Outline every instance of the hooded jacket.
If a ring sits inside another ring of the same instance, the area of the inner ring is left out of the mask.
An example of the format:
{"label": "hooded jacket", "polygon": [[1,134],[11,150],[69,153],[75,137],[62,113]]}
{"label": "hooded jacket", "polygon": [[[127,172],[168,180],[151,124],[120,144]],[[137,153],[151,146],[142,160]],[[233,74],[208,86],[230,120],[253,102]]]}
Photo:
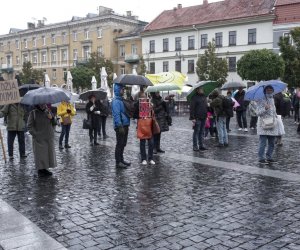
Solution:
{"label": "hooded jacket", "polygon": [[114,94],[115,96],[112,102],[112,113],[114,125],[114,128],[116,128],[124,126],[129,126],[130,124],[130,119],[126,114],[122,96],[121,97],[120,92],[122,88],[122,86],[116,83],[114,85]]}
{"label": "hooded jacket", "polygon": [[[61,121],[59,122],[63,123],[64,118],[69,117],[70,117],[70,118],[72,122],[72,117],[75,116],[76,112],[75,108],[74,107],[71,103],[68,103],[64,101],[57,107],[57,115],[61,117]],[[71,110],[71,113],[68,113],[67,111],[68,109]]]}
{"label": "hooded jacket", "polygon": [[208,108],[207,100],[206,96],[203,94],[198,94],[197,92],[197,94],[193,96],[191,101],[190,108],[190,120],[194,120],[199,119],[203,120],[206,119],[207,115],[207,106]]}
{"label": "hooded jacket", "polygon": [[7,116],[7,130],[10,131],[24,131],[25,125],[25,110],[21,104],[8,104],[3,107],[0,112],[0,118],[3,117]]}

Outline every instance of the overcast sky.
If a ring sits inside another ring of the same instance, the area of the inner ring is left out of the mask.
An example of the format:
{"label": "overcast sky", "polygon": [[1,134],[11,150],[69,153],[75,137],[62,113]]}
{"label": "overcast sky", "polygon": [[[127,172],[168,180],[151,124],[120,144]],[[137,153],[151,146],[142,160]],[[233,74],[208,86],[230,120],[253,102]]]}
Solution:
{"label": "overcast sky", "polygon": [[[192,6],[202,4],[202,0],[47,0],[49,1],[41,0],[1,0],[0,29],[0,34],[7,34],[10,28],[16,28],[25,29],[27,26],[27,22],[37,22],[34,20],[41,20],[44,16],[47,20],[46,24],[71,20],[72,16],[84,16],[88,13],[97,13],[97,8],[99,5],[111,8],[118,14],[124,14],[129,10],[133,11],[133,15],[138,16],[140,20],[150,22],[164,10],[172,9],[179,3],[183,5],[183,7]],[[209,2],[219,1],[217,0],[209,0]]]}

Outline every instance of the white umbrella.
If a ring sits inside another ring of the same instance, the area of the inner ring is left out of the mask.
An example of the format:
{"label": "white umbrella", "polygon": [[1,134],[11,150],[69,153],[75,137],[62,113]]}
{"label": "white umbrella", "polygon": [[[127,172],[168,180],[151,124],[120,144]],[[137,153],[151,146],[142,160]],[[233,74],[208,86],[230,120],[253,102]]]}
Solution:
{"label": "white umbrella", "polygon": [[97,82],[95,76],[93,76],[91,81],[92,85],[92,90],[96,90],[97,88]]}
{"label": "white umbrella", "polygon": [[45,82],[45,87],[46,87],[50,88],[51,84],[50,86],[50,79],[47,73],[45,75],[45,80],[44,78]]}
{"label": "white umbrella", "polygon": [[70,71],[67,71],[67,89],[71,92],[73,92],[73,84],[72,79],[73,79]]}
{"label": "white umbrella", "polygon": [[[140,91],[140,87],[137,85],[133,85],[131,91],[131,96],[133,97]],[[133,67],[132,74],[134,75],[138,75],[135,67]]]}
{"label": "white umbrella", "polygon": [[100,75],[101,79],[101,89],[102,89],[107,92],[107,97],[110,98],[111,98],[111,95],[110,90],[108,86],[107,77],[108,76],[106,71],[105,68],[106,67],[102,67]]}
{"label": "white umbrella", "polygon": [[[113,80],[114,80],[118,77],[116,73],[113,73]],[[114,83],[113,86],[112,97],[114,97]]]}

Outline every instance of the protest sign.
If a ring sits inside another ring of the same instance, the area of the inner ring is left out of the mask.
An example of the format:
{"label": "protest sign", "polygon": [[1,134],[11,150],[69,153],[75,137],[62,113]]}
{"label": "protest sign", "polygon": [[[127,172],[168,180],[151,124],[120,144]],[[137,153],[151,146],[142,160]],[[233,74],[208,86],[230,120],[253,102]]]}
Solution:
{"label": "protest sign", "polygon": [[18,85],[17,80],[7,80],[5,81],[0,81],[0,105],[4,105],[9,104],[16,103],[20,102],[21,99],[20,98]]}

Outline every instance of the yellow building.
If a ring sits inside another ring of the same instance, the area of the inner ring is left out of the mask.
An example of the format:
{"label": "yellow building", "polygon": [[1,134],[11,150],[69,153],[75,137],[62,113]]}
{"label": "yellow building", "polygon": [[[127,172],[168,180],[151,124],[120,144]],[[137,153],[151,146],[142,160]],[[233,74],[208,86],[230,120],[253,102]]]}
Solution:
{"label": "yellow building", "polygon": [[[118,45],[118,37],[123,37],[144,27],[146,23],[138,20],[136,16],[132,16],[129,10],[125,16],[114,13],[112,9],[100,6],[98,14],[88,14],[85,18],[78,17],[74,17],[69,21],[47,25],[41,19],[37,24],[29,23],[27,30],[11,29],[8,35],[0,35],[0,72],[4,79],[14,79],[17,73],[21,72],[23,62],[30,61],[35,69],[41,69],[50,76],[51,84],[60,85],[64,83],[64,74],[78,63],[87,61],[92,52],[97,52],[106,58],[112,60],[115,66],[115,73],[120,74],[123,69],[123,63],[127,52],[125,52],[123,61],[119,49],[124,49]],[[139,53],[141,56],[141,39],[137,39],[136,47],[131,54]]]}

